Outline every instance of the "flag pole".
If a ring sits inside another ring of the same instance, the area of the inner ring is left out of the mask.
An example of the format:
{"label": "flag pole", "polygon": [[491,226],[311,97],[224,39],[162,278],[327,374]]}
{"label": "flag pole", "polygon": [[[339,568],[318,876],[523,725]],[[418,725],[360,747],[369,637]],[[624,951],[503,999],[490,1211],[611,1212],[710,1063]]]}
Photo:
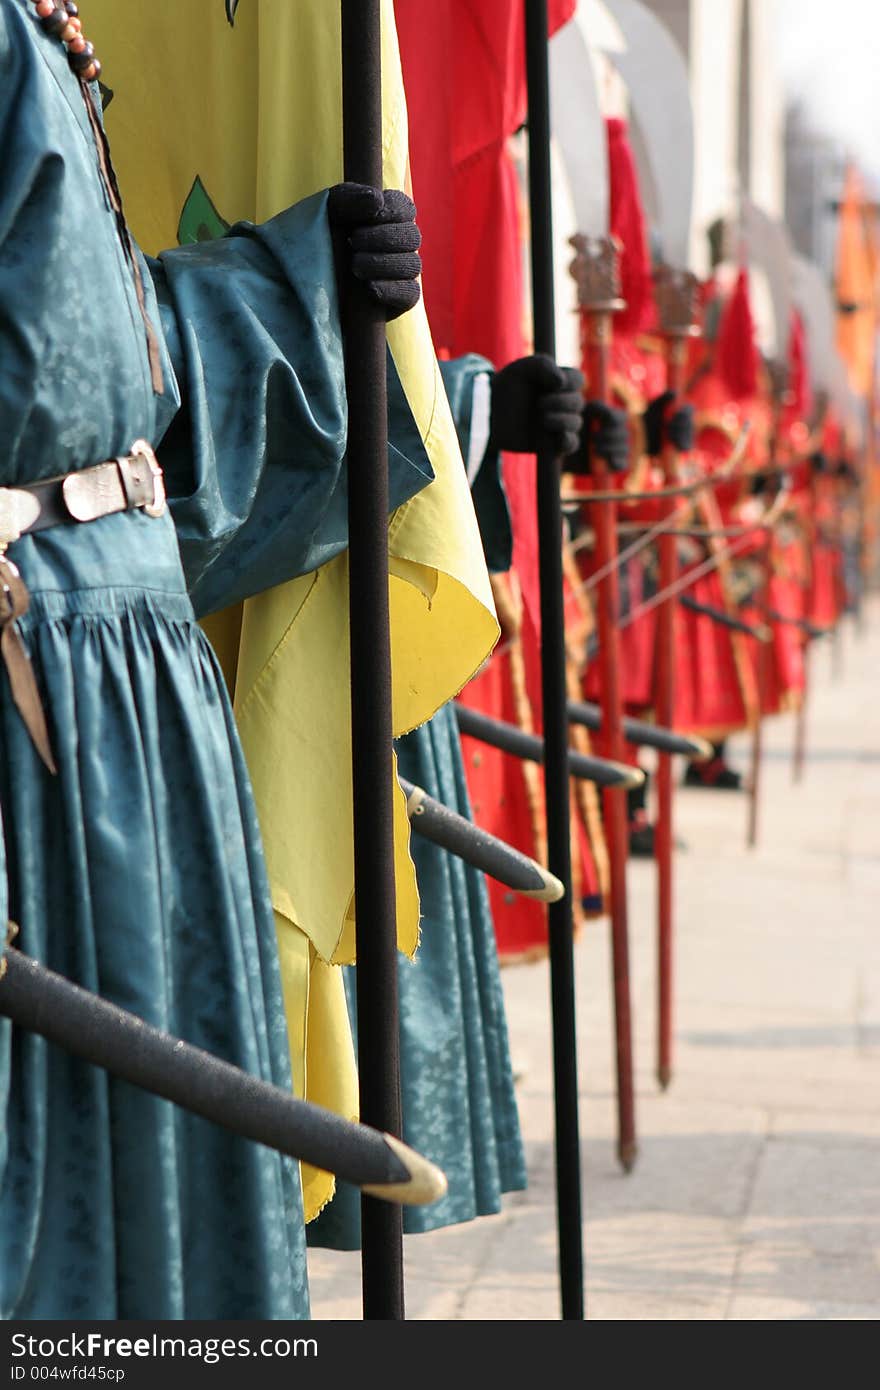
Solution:
{"label": "flag pole", "polygon": [[[544,775],[549,869],[565,886],[564,897],[548,907],[553,1039],[558,1243],[562,1318],[569,1320],[584,1319],[584,1288],[572,907],[568,738],[562,559],[561,458],[542,452],[537,460],[537,496],[539,551],[543,716],[545,751]],[[525,39],[528,115],[532,290],[535,350],[555,356],[554,294],[553,279],[547,0],[525,0]]]}
{"label": "flag pole", "polygon": [[[358,1051],[361,1121],[399,1137],[401,1130],[393,817],[392,736],[387,533],[388,501],[386,362],[385,323],[380,311],[355,285],[345,297],[343,329],[348,419],[347,449],[354,830],[354,871],[356,914]],[[344,176],[346,180],[383,187],[380,0],[341,0]],[[364,1319],[400,1320],[405,1318],[401,1211],[370,1197],[362,1197],[362,1275]]]}

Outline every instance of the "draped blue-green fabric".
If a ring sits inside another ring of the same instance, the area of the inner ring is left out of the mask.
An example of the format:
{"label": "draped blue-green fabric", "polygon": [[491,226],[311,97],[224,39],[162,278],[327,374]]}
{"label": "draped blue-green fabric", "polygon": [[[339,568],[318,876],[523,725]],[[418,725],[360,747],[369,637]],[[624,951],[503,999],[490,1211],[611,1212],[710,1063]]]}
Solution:
{"label": "draped blue-green fabric", "polygon": [[[341,518],[346,422],[335,284],[322,198],[313,199],[261,228],[239,227],[218,247],[175,250],[153,267],[162,306],[164,393],[155,396],[133,278],[99,174],[94,136],[61,43],[44,34],[28,0],[0,0],[0,486],[58,475],[124,453],[139,436],[156,444],[167,470],[190,579],[205,608],[308,570],[346,543]],[[25,536],[8,548],[33,596],[21,628],[40,684],[59,772],[53,778],[38,761],[0,670],[0,800],[5,857],[0,886],[26,952],[151,1021],[285,1088],[291,1084],[274,928],[254,809],[222,677],[194,618],[172,517],[132,512]],[[309,1316],[299,1176],[293,1164],[108,1077],[0,1019],[0,1315],[6,1319],[291,1318]],[[401,501],[431,476],[422,450],[392,454],[392,501]],[[161,314],[147,273],[147,307],[158,328]],[[398,441],[415,437],[405,420]]]}
{"label": "draped blue-green fabric", "polygon": [[[399,955],[401,1077],[405,1140],[444,1169],[449,1183],[447,1196],[432,1206],[404,1209],[404,1231],[423,1232],[500,1211],[502,1192],[525,1188],[526,1176],[510,1062],[506,1019],[488,894],[483,874],[415,834],[411,842],[422,907],[420,946],[413,961]],[[400,774],[462,814],[470,812],[456,719],[449,705],[425,725],[397,742]],[[358,1247],[360,1238],[359,1193],[340,1183],[335,1198],[306,1230],[310,1244],[346,1249]],[[355,966],[345,970],[350,1013],[356,1023]]]}
{"label": "draped blue-green fabric", "polygon": [[[493,924],[484,875],[420,836],[411,838],[422,911],[420,944],[414,961],[399,955],[400,1043],[404,1138],[443,1169],[449,1182],[447,1196],[431,1206],[404,1209],[404,1230],[422,1232],[499,1212],[503,1193],[525,1188],[526,1174],[510,1060],[506,1019]],[[397,743],[399,774],[470,820],[471,815],[457,722],[451,705]],[[472,489],[487,555],[509,568],[510,521],[497,456],[489,450],[481,462]],[[307,1229],[308,1243],[351,1250],[360,1244],[360,1194],[341,1183],[333,1200]],[[464,455],[468,453],[473,377],[492,370],[486,359],[473,355],[440,364]],[[355,967],[345,970],[349,1010],[356,1025]]]}
{"label": "draped blue-green fabric", "polygon": [[[330,561],[347,546],[347,491],[344,464],[347,418],[334,266],[326,219],[326,194],[321,192],[258,227],[242,222],[220,239],[175,248],[148,263],[175,376],[187,383],[186,398],[162,437],[161,460],[170,493],[188,586],[199,617]],[[391,508],[397,507],[434,479],[433,471],[389,352],[386,356],[389,406],[389,487]],[[160,401],[160,427],[169,410]]]}

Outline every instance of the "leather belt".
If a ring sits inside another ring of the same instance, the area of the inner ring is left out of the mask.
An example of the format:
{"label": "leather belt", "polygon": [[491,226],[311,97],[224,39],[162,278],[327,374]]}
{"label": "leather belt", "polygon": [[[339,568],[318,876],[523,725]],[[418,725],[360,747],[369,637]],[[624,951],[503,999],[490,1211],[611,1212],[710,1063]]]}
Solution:
{"label": "leather belt", "polygon": [[0,546],[4,549],[23,535],[66,523],[82,523],[127,510],[142,509],[152,516],[160,516],[165,508],[165,495],[162,472],[151,446],[144,440],[137,440],[131,447],[131,453],[78,471],[18,487],[0,487]]}
{"label": "leather belt", "polygon": [[119,512],[142,508],[149,516],[161,516],[166,504],[162,471],[148,442],[139,438],[131,447],[131,453],[69,474],[18,487],[0,487],[0,654],[6,667],[12,697],[42,761],[51,773],[56,772],[46,720],[33,669],[16,621],[27,612],[30,595],[17,567],[4,554],[8,546],[24,535],[64,523],[84,523]]}

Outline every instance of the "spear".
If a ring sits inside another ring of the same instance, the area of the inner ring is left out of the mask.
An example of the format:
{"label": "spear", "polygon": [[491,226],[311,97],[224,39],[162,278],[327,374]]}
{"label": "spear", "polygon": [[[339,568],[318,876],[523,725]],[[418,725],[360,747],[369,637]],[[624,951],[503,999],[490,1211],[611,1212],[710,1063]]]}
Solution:
{"label": "spear", "polygon": [[749,636],[759,642],[765,643],[771,641],[772,631],[767,626],[755,626],[722,609],[698,601],[687,595],[681,595],[678,600],[682,607],[699,615],[707,617],[716,623],[738,633]]}
{"label": "spear", "polygon": [[[562,1317],[567,1320],[584,1319],[583,1254],[572,907],[566,670],[562,558],[561,459],[542,452],[537,460],[537,479],[543,714],[545,746],[544,778],[549,868],[566,888],[563,898],[548,907],[553,1040],[557,1222]],[[535,350],[555,357],[550,148],[547,0],[525,0],[525,45],[528,104],[529,195],[531,222],[531,263]]]}
{"label": "spear", "polygon": [[[591,56],[576,19],[561,30],[552,41],[554,131],[568,171],[579,229],[572,242],[577,254],[572,268],[578,287],[578,299],[586,324],[587,376],[592,397],[609,400],[609,349],[612,314],[624,305],[619,296],[616,246],[609,234],[609,184],[606,137],[593,82]],[[637,1156],[630,991],[626,867],[628,852],[627,806],[622,798],[607,791],[603,799],[603,817],[608,849],[618,1115],[618,1158],[625,1171],[631,1171]],[[616,511],[613,501],[595,508],[596,561],[603,578],[598,589],[596,607],[599,637],[600,682],[605,750],[614,761],[623,761],[621,663],[617,619],[620,607]],[[597,456],[592,461],[593,483],[599,491],[609,486],[606,462]]]}
{"label": "spear", "polygon": [[756,534],[762,531],[768,534],[774,529],[789,494],[781,491],[779,496],[759,520],[747,527],[736,528],[734,533],[738,538],[712,552],[706,559],[687,571],[667,589],[660,589],[621,617],[619,627],[624,628],[668,599],[674,597],[691,587],[702,577],[719,569],[723,563],[754,544]]}
{"label": "spear", "polygon": [[[626,741],[636,746],[645,746],[685,756],[693,760],[705,760],[713,756],[711,745],[703,739],[693,735],[687,735],[650,723],[625,716],[622,721],[622,732]],[[593,731],[600,732],[603,724],[603,714],[600,706],[589,702],[568,701],[568,715],[570,723],[578,723]]]}
{"label": "spear", "polygon": [[332,1173],[391,1204],[432,1203],[446,1192],[446,1179],[440,1170],[394,1137],[344,1119],[321,1107],[295,1098],[286,1091],[150,1025],[132,1013],[84,989],[17,950],[10,949],[0,956],[0,1012],[20,1028],[36,1033],[81,1059],[234,1133]]}
{"label": "spear", "polygon": [[806,639],[812,640],[824,637],[833,631],[832,628],[820,626],[805,618],[783,613],[769,606],[765,615],[773,622],[798,628]]}
{"label": "spear", "polygon": [[[347,458],[353,771],[354,871],[356,914],[358,1053],[361,1116],[365,1122],[398,1136],[402,1131],[400,1092],[393,812],[391,677],[387,524],[389,498],[387,456],[386,335],[380,309],[354,284],[345,297],[343,332],[348,419]],[[383,186],[380,0],[341,0],[341,22],[344,174],[347,180],[379,187]],[[362,1200],[362,1281],[364,1318],[400,1320],[405,1318],[401,1211],[366,1195]]]}
{"label": "spear", "polygon": [[[625,51],[612,56],[626,84],[662,205],[655,229],[662,254],[656,295],[661,331],[666,340],[667,388],[679,396],[683,388],[688,339],[695,331],[697,280],[687,270],[693,193],[694,135],[688,73],[684,58],[667,29],[646,6],[634,0],[606,0],[625,40]],[[673,938],[673,790],[671,757],[662,753],[658,760],[655,850],[658,873],[658,1003],[657,1078],[662,1089],[669,1085],[672,1074]],[[669,597],[659,605],[656,642],[655,707],[659,723],[670,727],[674,718],[674,642],[676,606]],[[675,534],[665,533],[658,538],[660,591],[672,588],[678,568]],[[675,449],[667,445],[661,459],[667,485],[673,487],[677,484],[678,457]],[[662,500],[661,515],[671,523],[675,508],[671,500]]]}
{"label": "spear", "polygon": [[401,777],[400,784],[407,798],[407,811],[413,832],[423,837],[523,895],[539,901],[552,902],[560,899],[564,892],[563,885],[534,860],[493,836],[430,795],[421,788]]}
{"label": "spear", "polygon": [[[543,764],[545,760],[545,740],[508,722],[495,719],[469,707],[455,703],[455,711],[460,733],[475,738],[523,760]],[[644,772],[631,765],[588,755],[566,747],[566,758],[568,775],[595,783],[608,789],[627,790],[643,785],[645,778]]]}

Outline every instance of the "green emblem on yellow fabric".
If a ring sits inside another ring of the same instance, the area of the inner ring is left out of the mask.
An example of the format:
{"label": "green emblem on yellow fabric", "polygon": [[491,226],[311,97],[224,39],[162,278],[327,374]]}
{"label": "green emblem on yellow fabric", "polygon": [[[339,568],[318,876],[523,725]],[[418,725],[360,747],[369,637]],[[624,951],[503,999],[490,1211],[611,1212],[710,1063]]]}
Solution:
{"label": "green emblem on yellow fabric", "polygon": [[212,240],[223,235],[229,230],[230,224],[220,215],[202,182],[200,177],[196,176],[191,189],[185,201],[178,224],[177,233],[178,244],[182,245]]}

